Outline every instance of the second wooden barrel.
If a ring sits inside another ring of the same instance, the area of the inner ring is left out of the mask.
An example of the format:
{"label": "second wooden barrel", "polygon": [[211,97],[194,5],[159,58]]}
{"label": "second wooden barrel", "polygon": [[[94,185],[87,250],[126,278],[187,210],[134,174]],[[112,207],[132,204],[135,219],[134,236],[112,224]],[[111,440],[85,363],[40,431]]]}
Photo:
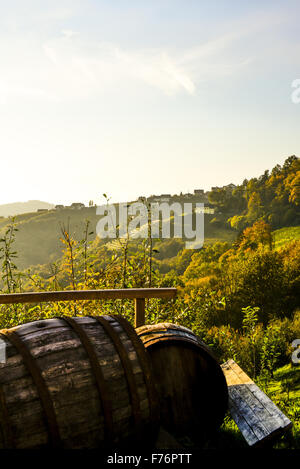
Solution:
{"label": "second wooden barrel", "polygon": [[11,329],[0,331],[0,337],[6,346],[6,361],[0,364],[0,448],[108,448],[113,446],[150,444],[155,437],[157,426],[157,403],[150,373],[150,364],[143,345],[132,327],[125,319],[118,316],[103,316],[99,317],[68,317],[31,322]]}
{"label": "second wooden barrel", "polygon": [[213,430],[219,427],[223,420],[227,409],[228,395],[226,381],[222,370],[218,362],[209,349],[192,331],[184,327],[168,323],[138,327],[136,330],[151,358],[153,373],[160,401],[161,424],[170,432],[178,436],[188,435],[197,436],[209,436]]}

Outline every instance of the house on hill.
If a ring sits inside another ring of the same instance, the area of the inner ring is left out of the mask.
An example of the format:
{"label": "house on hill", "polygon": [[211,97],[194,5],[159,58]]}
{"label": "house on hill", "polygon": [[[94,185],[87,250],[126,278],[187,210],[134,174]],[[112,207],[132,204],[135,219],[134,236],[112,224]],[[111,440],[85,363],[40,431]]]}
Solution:
{"label": "house on hill", "polygon": [[72,203],[70,207],[72,209],[79,210],[86,207],[85,206],[83,203]]}
{"label": "house on hill", "polygon": [[222,189],[230,192],[237,187],[235,184],[231,183],[227,185],[222,187],[214,186],[216,187],[211,187],[211,191],[216,191]]}
{"label": "house on hill", "polygon": [[169,202],[170,198],[171,198],[171,194],[162,194],[157,196],[153,195],[152,195],[149,197],[147,199],[148,202]]}

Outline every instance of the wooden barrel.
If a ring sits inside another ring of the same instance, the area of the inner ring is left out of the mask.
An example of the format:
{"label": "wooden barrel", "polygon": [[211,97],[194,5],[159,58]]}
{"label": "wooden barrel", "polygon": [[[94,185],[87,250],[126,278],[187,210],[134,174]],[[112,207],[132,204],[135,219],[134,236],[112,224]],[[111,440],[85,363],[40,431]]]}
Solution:
{"label": "wooden barrel", "polygon": [[223,420],[227,409],[228,395],[226,381],[221,367],[207,346],[189,329],[169,323],[163,323],[154,325],[139,327],[136,331],[143,342],[151,358],[153,373],[159,397],[161,407],[160,412],[162,425],[171,433],[177,436],[187,435],[194,437],[209,436],[213,430],[219,427]]}
{"label": "wooden barrel", "polygon": [[6,363],[0,363],[0,448],[108,448],[114,445],[140,444],[150,442],[156,435],[158,417],[155,390],[152,383],[149,359],[142,343],[131,326],[125,319],[118,316],[103,316],[99,317],[68,317],[31,322],[8,330],[1,330],[1,339],[6,343]]}

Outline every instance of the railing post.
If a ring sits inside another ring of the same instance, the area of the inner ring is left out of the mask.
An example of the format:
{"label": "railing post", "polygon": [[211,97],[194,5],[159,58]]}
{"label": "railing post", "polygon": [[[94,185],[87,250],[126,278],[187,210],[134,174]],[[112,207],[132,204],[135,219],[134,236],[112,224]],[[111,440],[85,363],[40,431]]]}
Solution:
{"label": "railing post", "polygon": [[145,325],[145,298],[135,298],[135,328]]}

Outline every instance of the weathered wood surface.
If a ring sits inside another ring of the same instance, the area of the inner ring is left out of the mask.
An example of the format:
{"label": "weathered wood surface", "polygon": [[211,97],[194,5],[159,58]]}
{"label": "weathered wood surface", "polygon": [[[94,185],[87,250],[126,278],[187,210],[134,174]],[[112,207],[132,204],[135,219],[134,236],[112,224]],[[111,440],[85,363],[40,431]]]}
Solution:
{"label": "weathered wood surface", "polygon": [[92,290],[81,290],[45,292],[32,292],[24,293],[0,294],[0,304],[23,303],[53,302],[54,301],[69,301],[92,300],[123,299],[150,298],[163,298],[167,299],[176,297],[177,289],[175,288],[132,288],[130,289],[114,289]]}
{"label": "weathered wood surface", "polygon": [[[65,448],[99,448],[154,436],[157,426],[157,403],[151,379],[150,363],[142,345],[129,323],[122,318],[115,316],[102,316],[116,333],[126,353],[129,369],[125,369],[122,359],[111,336],[95,317],[79,317],[73,318],[86,334],[91,343],[102,372],[107,390],[107,402],[102,401],[93,371],[90,358],[78,335],[64,319],[53,319],[36,321],[13,328],[13,330],[27,347],[37,366],[47,387],[54,410],[60,442],[59,446]],[[7,343],[7,362],[0,364],[0,448],[37,448],[48,447],[51,443],[45,410],[40,398],[40,393],[22,357],[11,341],[10,334],[2,330],[1,338]],[[104,409],[111,413],[112,425],[112,435],[108,431],[108,424]],[[137,402],[132,401],[132,390],[129,384],[130,376]]]}
{"label": "weathered wood surface", "polygon": [[176,436],[190,435],[205,439],[207,435],[222,423],[227,409],[227,385],[221,367],[208,348],[192,331],[187,328],[168,323],[150,325],[138,328],[137,332],[144,344],[151,358],[153,374],[159,397],[161,412],[161,423],[167,431]]}
{"label": "weathered wood surface", "polygon": [[136,298],[135,301],[135,326],[136,328],[144,325],[145,323],[145,298]]}
{"label": "weathered wood surface", "polygon": [[280,410],[272,401],[249,377],[237,364],[234,360],[229,360],[221,366],[227,381],[229,398],[229,408],[232,418],[236,423],[248,444],[251,446],[260,446],[291,428],[292,423]]}

